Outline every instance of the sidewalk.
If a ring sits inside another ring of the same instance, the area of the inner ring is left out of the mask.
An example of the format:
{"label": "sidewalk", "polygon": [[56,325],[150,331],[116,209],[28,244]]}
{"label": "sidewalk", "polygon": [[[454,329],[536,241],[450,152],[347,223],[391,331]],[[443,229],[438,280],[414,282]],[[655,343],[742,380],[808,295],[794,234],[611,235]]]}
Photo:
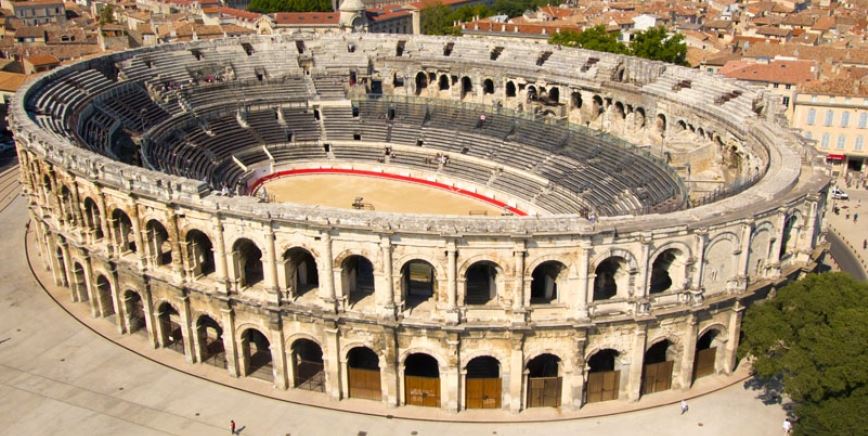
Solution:
{"label": "sidewalk", "polygon": [[[864,272],[868,270],[868,222],[868,191],[855,189],[843,189],[851,197],[847,200],[831,200],[826,210],[826,219],[831,230],[841,238],[860,263]],[[836,215],[833,210],[837,206],[840,212]]]}

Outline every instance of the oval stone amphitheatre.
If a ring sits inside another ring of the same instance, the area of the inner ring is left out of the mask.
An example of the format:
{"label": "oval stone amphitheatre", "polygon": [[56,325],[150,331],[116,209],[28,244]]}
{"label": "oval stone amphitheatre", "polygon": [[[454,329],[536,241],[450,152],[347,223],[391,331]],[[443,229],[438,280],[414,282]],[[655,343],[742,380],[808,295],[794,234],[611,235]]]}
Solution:
{"label": "oval stone amphitheatre", "polygon": [[395,415],[428,406],[461,416],[469,409],[494,409],[480,413],[520,419],[533,408],[559,408],[561,416],[578,416],[592,403],[611,401],[610,411],[667,390],[691,391],[702,377],[733,373],[744,307],[815,266],[824,249],[823,215],[829,182],[821,159],[778,121],[782,107],[762,90],[686,68],[602,53],[504,40],[339,33],[297,34],[170,44],[102,56],[54,70],[20,90],[10,111],[40,256],[69,299],[126,334],[143,334],[149,345],[179,352],[178,366],[213,364],[237,378],[253,377],[280,390],[307,390],[306,398],[338,404],[350,397]]}

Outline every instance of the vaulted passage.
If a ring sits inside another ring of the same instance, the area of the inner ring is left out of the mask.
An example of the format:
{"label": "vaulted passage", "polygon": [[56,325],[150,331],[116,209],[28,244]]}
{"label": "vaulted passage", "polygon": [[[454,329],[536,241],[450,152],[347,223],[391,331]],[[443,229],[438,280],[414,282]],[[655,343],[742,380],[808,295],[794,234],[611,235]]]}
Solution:
{"label": "vaulted passage", "polygon": [[207,315],[203,315],[197,320],[196,327],[196,335],[197,333],[200,349],[200,362],[224,368],[227,367],[226,355],[223,340],[223,329],[214,319]]}
{"label": "vaulted passage", "polygon": [[497,409],[501,407],[502,387],[502,382],[500,374],[500,364],[498,360],[489,356],[483,356],[472,359],[466,366],[466,374],[465,383],[466,387],[465,404],[467,409]]}
{"label": "vaulted passage", "polygon": [[381,379],[379,363],[379,358],[375,352],[369,348],[365,347],[356,347],[349,351],[347,357],[348,374],[349,398],[359,398],[380,401],[382,398]]}
{"label": "vaulted passage", "polygon": [[558,261],[547,261],[537,266],[532,272],[531,291],[530,300],[531,304],[545,304],[557,301],[558,297],[558,283],[563,274],[565,276],[566,266]]}
{"label": "vaulted passage", "polygon": [[372,264],[367,258],[358,255],[354,255],[349,257],[342,262],[342,281],[344,289],[344,293],[349,296],[350,303],[354,304],[369,296],[373,295],[374,289],[374,269]]}
{"label": "vaulted passage", "polygon": [[590,403],[613,400],[618,398],[619,394],[620,380],[620,370],[616,368],[616,360],[620,354],[615,350],[611,349],[604,349],[596,353],[588,359],[589,371],[586,392],[586,402]]}
{"label": "vaulted passage", "polygon": [[407,357],[404,364],[404,374],[405,404],[430,407],[440,407],[440,389],[439,366],[437,360],[429,355],[421,353],[414,353]]}
{"label": "vaulted passage", "polygon": [[293,386],[298,389],[308,390],[320,392],[325,392],[325,375],[322,349],[317,343],[307,339],[299,339],[293,343],[291,349],[294,374]]}
{"label": "vaulted passage", "polygon": [[308,250],[298,247],[294,247],[285,252],[283,258],[286,275],[286,279],[290,294],[299,297],[304,295],[319,288],[319,274],[316,261],[313,256]]}
{"label": "vaulted passage", "polygon": [[406,299],[406,303],[409,308],[414,307],[428,300],[434,295],[436,287],[435,269],[430,263],[420,260],[411,260],[404,265],[401,271],[403,291]]}
{"label": "vaulted passage", "polygon": [[619,290],[619,285],[626,285],[626,261],[623,257],[613,256],[605,260],[598,265],[595,272],[593,296],[593,300],[607,300],[616,296]]}
{"label": "vaulted passage", "polygon": [[266,336],[259,331],[252,328],[245,331],[242,335],[241,348],[244,367],[244,375],[272,382],[273,378],[272,356],[270,348],[270,343]]}
{"label": "vaulted passage", "polygon": [[497,291],[496,284],[497,272],[497,268],[494,263],[487,261],[482,261],[474,264],[466,271],[466,290],[465,303],[471,305],[479,305],[487,303],[496,297]]}
{"label": "vaulted passage", "polygon": [[146,334],[146,325],[144,304],[139,293],[129,290],[124,295],[124,301],[125,311],[127,315],[128,328],[130,334],[137,333]]}
{"label": "vaulted passage", "polygon": [[233,249],[233,259],[235,260],[236,276],[240,287],[247,287],[255,285],[263,280],[262,252],[250,239],[242,238],[235,242]]}
{"label": "vaulted passage", "polygon": [[651,346],[646,352],[644,358],[642,386],[642,393],[643,395],[667,390],[671,388],[674,360],[675,356],[671,344],[668,340],[663,340]]}
{"label": "vaulted passage", "polygon": [[189,263],[192,267],[192,270],[195,275],[207,276],[215,271],[215,266],[213,248],[211,241],[205,234],[197,230],[192,230],[187,233],[186,240],[187,250]]}
{"label": "vaulted passage", "polygon": [[531,360],[527,365],[528,376],[527,397],[527,407],[559,407],[561,403],[562,382],[562,378],[560,374],[560,358],[551,354],[543,354]]}
{"label": "vaulted passage", "polygon": [[182,333],[180,316],[177,310],[167,302],[163,302],[158,309],[158,320],[160,324],[160,332],[162,336],[162,343],[165,348],[171,349],[184,355],[184,339]]}
{"label": "vaulted passage", "polygon": [[694,363],[693,380],[695,381],[700,378],[716,373],[717,349],[720,342],[720,331],[712,329],[703,334],[697,341],[695,358]]}

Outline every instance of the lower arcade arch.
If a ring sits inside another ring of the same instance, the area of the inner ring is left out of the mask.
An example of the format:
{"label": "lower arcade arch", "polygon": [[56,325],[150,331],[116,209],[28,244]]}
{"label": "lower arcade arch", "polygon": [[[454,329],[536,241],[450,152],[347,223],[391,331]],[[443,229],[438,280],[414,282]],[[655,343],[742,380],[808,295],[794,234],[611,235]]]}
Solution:
{"label": "lower arcade arch", "polygon": [[527,396],[526,405],[528,408],[539,407],[559,407],[561,403],[562,382],[561,369],[561,359],[553,354],[546,353],[535,357],[529,361],[526,367],[527,381]]}
{"label": "lower arcade arch", "polygon": [[465,368],[465,407],[468,409],[499,409],[501,406],[502,390],[502,382],[500,368],[500,363],[496,358],[489,356],[480,356],[469,361]]}
{"label": "lower arcade arch", "polygon": [[428,354],[420,353],[414,353],[407,356],[404,362],[404,402],[408,405],[412,405],[430,407],[440,407],[440,390],[441,392],[439,364],[436,359]]}
{"label": "lower arcade arch", "polygon": [[643,361],[643,367],[641,391],[642,395],[668,390],[672,387],[672,383],[675,355],[675,350],[670,340],[664,339],[652,345],[645,353]]}
{"label": "lower arcade arch", "polygon": [[103,275],[101,274],[97,276],[96,282],[96,286],[100,311],[100,316],[107,317],[115,314],[114,301],[114,296],[112,286],[109,280]]}
{"label": "lower arcade arch", "polygon": [[255,328],[249,328],[242,333],[241,338],[242,372],[245,376],[256,378],[268,381],[273,381],[273,360],[270,346],[270,342],[264,334]]}
{"label": "lower arcade arch", "polygon": [[723,341],[722,334],[720,330],[716,328],[711,328],[700,336],[697,341],[694,361],[692,381],[695,381],[703,377],[715,374],[719,369],[719,356],[718,349],[722,349]]}
{"label": "lower arcade arch", "polygon": [[139,293],[128,289],[124,294],[124,309],[126,316],[127,329],[130,334],[139,333],[146,334],[146,324],[144,303]]}
{"label": "lower arcade arch", "polygon": [[178,352],[184,355],[184,339],[182,334],[181,321],[178,311],[168,302],[164,302],[158,308],[158,318],[160,338],[160,343],[164,348],[168,348]]}
{"label": "lower arcade arch", "polygon": [[199,362],[205,363],[224,368],[227,368],[227,362],[225,348],[223,340],[223,329],[214,319],[207,315],[201,315],[196,322],[196,333],[198,341]]}
{"label": "lower arcade arch", "polygon": [[88,295],[87,282],[84,267],[78,262],[73,263],[72,274],[73,290],[75,297],[80,302],[85,302],[89,300]]}
{"label": "lower arcade arch", "polygon": [[321,392],[325,392],[325,376],[323,354],[322,348],[314,341],[307,339],[298,339],[292,343],[291,350],[291,363],[293,366],[293,388]]}
{"label": "lower arcade arch", "polygon": [[354,347],[347,354],[348,397],[353,398],[358,398],[378,401],[382,400],[381,376],[380,369],[379,358],[375,352],[367,347]]}
{"label": "lower arcade arch", "polygon": [[588,372],[585,393],[585,403],[593,403],[618,399],[619,395],[621,372],[617,361],[620,354],[617,350],[611,349],[603,349],[593,354],[588,360]]}

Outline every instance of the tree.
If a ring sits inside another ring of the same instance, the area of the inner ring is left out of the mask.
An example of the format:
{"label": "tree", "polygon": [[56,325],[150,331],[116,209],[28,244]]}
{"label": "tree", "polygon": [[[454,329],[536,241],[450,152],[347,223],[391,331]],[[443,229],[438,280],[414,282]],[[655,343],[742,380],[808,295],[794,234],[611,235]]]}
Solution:
{"label": "tree", "polygon": [[784,392],[793,400],[798,421],[795,430],[797,435],[839,435],[862,434],[868,426],[868,325],[868,284],[859,282],[842,273],[812,274],[779,290],[775,298],[753,306],[746,313],[742,327],[745,337],[739,347],[739,356],[754,356],[753,370],[760,380],[781,380]]}
{"label": "tree", "polygon": [[553,34],[549,39],[550,44],[581,48],[598,51],[620,54],[628,53],[628,49],[624,44],[619,41],[620,33],[609,33],[603,24],[580,31],[576,31],[568,30]]}
{"label": "tree", "polygon": [[99,24],[102,25],[107,24],[114,23],[114,6],[110,4],[106,4],[99,12]]}
{"label": "tree", "polygon": [[252,0],[248,5],[247,9],[254,12],[263,13],[288,12],[332,12],[332,7],[331,0]]}
{"label": "tree", "polygon": [[667,30],[662,26],[657,26],[646,30],[635,33],[630,45],[630,52],[635,56],[653,60],[657,60],[671,63],[679,65],[686,65],[686,60],[687,48],[682,34],[677,34],[668,37]]}
{"label": "tree", "polygon": [[421,10],[421,21],[422,33],[429,35],[461,35],[460,29],[453,26],[452,12],[450,8],[439,2],[426,4]]}

